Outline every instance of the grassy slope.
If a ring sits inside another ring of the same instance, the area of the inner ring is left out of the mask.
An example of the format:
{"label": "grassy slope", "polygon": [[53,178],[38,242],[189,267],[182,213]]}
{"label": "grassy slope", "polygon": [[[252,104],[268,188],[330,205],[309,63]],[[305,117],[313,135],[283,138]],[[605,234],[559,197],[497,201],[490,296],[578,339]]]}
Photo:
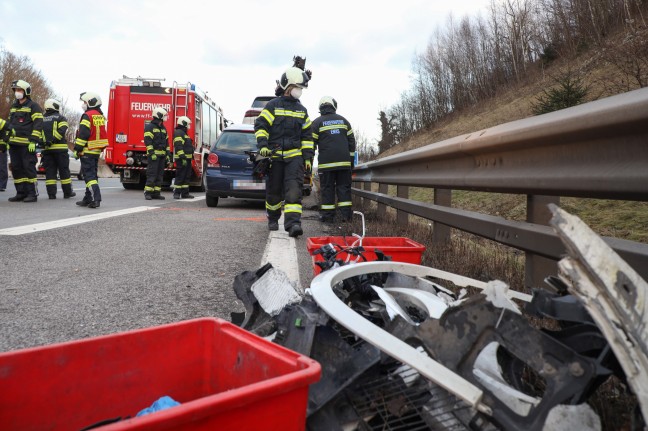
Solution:
{"label": "grassy slope", "polygon": [[[530,73],[527,82],[515,84],[494,98],[462,112],[454,114],[442,121],[432,129],[420,132],[407,141],[381,154],[380,157],[391,155],[519,119],[532,116],[532,105],[544,89],[554,84],[553,78],[570,69],[578,71],[582,79],[589,87],[588,100],[593,100],[614,95],[614,90],[609,88],[610,76],[620,79],[617,71],[595,54],[589,53],[569,61],[560,62],[542,71],[537,70]],[[648,243],[648,203],[572,198],[562,198],[561,205],[564,209],[578,216],[591,226],[593,230],[602,235]],[[525,220],[526,200],[525,195],[498,195],[478,192],[457,191],[453,193],[453,207],[501,216],[508,219]],[[423,189],[415,189],[411,191],[411,198],[431,202],[431,190]]]}

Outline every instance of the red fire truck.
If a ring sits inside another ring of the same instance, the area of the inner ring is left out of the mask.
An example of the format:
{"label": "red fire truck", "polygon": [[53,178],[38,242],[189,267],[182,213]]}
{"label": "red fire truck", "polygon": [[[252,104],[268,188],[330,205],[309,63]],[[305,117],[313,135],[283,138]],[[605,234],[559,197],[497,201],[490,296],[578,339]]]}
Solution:
{"label": "red fire truck", "polygon": [[[163,79],[141,78],[130,78],[125,76],[112,82],[110,91],[107,128],[109,144],[105,151],[106,163],[115,173],[119,172],[122,185],[127,189],[143,189],[146,179],[147,156],[143,137],[145,124],[152,119],[152,110],[159,105],[169,111],[169,118],[165,123],[170,139],[171,149],[173,152],[172,140],[173,132],[178,117],[187,116],[193,121],[187,133],[194,140],[193,172],[190,184],[195,190],[204,191],[205,186],[204,177],[209,150],[227,124],[222,109],[204,92],[191,83],[181,84],[174,81],[173,86],[163,86]],[[163,187],[169,187],[175,175],[175,167],[165,169]]]}

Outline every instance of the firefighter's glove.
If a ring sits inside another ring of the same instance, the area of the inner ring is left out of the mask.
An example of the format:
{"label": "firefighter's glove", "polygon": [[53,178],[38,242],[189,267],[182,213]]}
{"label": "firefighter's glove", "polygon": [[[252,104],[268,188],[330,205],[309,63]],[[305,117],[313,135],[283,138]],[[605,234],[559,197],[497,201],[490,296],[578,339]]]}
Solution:
{"label": "firefighter's glove", "polygon": [[187,166],[187,161],[186,159],[182,159],[182,166],[185,167]]}
{"label": "firefighter's glove", "polygon": [[262,147],[259,152],[260,155],[264,157],[269,157],[272,153],[272,151],[267,147]]}
{"label": "firefighter's glove", "polygon": [[312,168],[312,164],[311,160],[306,160],[305,163],[305,170],[308,172],[310,172]]}
{"label": "firefighter's glove", "polygon": [[30,153],[34,153],[36,148],[36,144],[32,142],[31,141],[28,145],[28,150]]}
{"label": "firefighter's glove", "polygon": [[156,154],[152,154],[151,153],[150,158],[152,161],[156,161],[157,160],[157,156]]}

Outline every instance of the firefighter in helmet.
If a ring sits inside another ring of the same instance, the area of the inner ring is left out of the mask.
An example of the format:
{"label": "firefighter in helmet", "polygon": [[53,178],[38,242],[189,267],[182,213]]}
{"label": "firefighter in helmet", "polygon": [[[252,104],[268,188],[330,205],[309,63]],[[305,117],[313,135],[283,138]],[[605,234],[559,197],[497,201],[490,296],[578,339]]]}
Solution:
{"label": "firefighter in helmet", "polygon": [[0,118],[0,191],[5,191],[7,184],[8,180],[7,159],[8,144],[7,142],[9,138],[9,130],[8,123],[4,119]]}
{"label": "firefighter in helmet", "polygon": [[189,194],[189,180],[191,175],[193,154],[194,150],[192,139],[188,135],[188,128],[192,122],[187,116],[182,116],[178,118],[173,140],[174,148],[174,158],[176,165],[176,171],[173,199],[194,199],[193,195]]}
{"label": "firefighter in helmet", "polygon": [[106,119],[101,109],[102,101],[98,94],[91,92],[84,92],[80,94],[80,98],[84,112],[81,117],[77,136],[75,140],[74,151],[75,157],[81,159],[81,168],[82,174],[86,183],[86,188],[84,198],[76,203],[78,206],[85,206],[89,208],[100,208],[101,194],[98,181],[98,163],[100,155],[104,149],[108,144],[106,126]]}
{"label": "firefighter in helmet", "polygon": [[354,163],[356,144],[354,134],[351,126],[347,119],[337,113],[337,101],[328,95],[320,98],[319,107],[320,116],[313,121],[312,130],[314,146],[318,153],[318,173],[320,181],[321,198],[320,215],[320,220],[324,222],[333,222],[337,210],[343,221],[350,220],[352,213],[351,188],[352,177],[351,172]]}
{"label": "firefighter in helmet", "polygon": [[11,159],[12,173],[16,190],[16,195],[8,199],[12,202],[37,202],[37,175],[36,166],[37,160],[36,147],[41,145],[42,141],[43,113],[40,106],[31,99],[31,87],[29,83],[23,80],[16,80],[11,83],[14,91],[15,100],[10,109],[9,126],[10,135],[9,140],[9,154]]}
{"label": "firefighter in helmet", "polygon": [[43,120],[44,148],[41,154],[41,162],[45,168],[46,186],[47,192],[50,199],[55,199],[57,192],[57,178],[59,176],[64,199],[67,199],[77,195],[72,189],[72,182],[69,167],[68,145],[66,141],[66,135],[69,125],[66,117],[60,114],[61,103],[54,99],[47,99],[44,104],[45,111]]}
{"label": "firefighter in helmet", "polygon": [[282,91],[282,95],[269,101],[255,121],[254,129],[260,156],[271,157],[272,162],[266,182],[266,209],[269,230],[278,230],[278,221],[281,215],[282,201],[284,201],[284,228],[292,238],[304,234],[301,225],[302,203],[302,192],[305,170],[311,170],[313,154],[313,145],[310,120],[306,109],[299,101],[303,89],[308,87],[309,76],[299,67],[290,67],[283,74],[278,84]]}
{"label": "firefighter in helmet", "polygon": [[162,200],[166,198],[161,195],[162,182],[165,166],[170,163],[170,149],[167,131],[163,123],[169,118],[166,109],[158,106],[152,110],[152,120],[145,125],[144,138],[144,142],[146,146],[148,161],[146,172],[146,182],[144,190],[145,200],[158,199]]}

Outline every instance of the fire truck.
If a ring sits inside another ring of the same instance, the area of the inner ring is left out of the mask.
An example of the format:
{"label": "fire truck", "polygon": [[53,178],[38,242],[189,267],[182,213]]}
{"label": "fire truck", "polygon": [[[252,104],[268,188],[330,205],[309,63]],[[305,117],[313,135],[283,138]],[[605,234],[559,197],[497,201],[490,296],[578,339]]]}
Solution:
{"label": "fire truck", "polygon": [[[146,78],[130,78],[125,76],[112,82],[110,90],[107,128],[109,144],[105,151],[105,162],[115,173],[119,173],[122,186],[127,189],[143,189],[146,181],[146,169],[148,161],[144,141],[144,132],[145,124],[152,120],[152,109],[161,106],[169,112],[169,118],[164,124],[168,132],[171,151],[173,151],[173,134],[178,116],[188,116],[192,122],[188,132],[194,143],[193,170],[190,184],[194,190],[204,191],[207,159],[210,148],[225,127],[227,122],[220,107],[204,92],[190,82],[183,84],[174,81],[171,87],[163,85],[164,79]],[[175,175],[175,166],[165,168],[163,187],[169,187]]]}

